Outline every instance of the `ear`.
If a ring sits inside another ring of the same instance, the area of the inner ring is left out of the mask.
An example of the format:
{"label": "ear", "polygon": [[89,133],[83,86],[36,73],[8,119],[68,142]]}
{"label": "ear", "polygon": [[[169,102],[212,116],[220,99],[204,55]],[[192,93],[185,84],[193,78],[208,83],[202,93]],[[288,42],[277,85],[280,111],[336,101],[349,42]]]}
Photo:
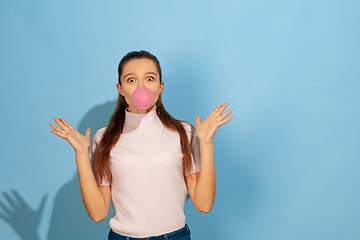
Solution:
{"label": "ear", "polygon": [[116,85],[116,86],[120,94],[120,95],[124,96],[124,94],[121,86],[118,82]]}
{"label": "ear", "polygon": [[163,80],[160,84],[160,93],[158,94],[161,94],[164,88],[164,83]]}

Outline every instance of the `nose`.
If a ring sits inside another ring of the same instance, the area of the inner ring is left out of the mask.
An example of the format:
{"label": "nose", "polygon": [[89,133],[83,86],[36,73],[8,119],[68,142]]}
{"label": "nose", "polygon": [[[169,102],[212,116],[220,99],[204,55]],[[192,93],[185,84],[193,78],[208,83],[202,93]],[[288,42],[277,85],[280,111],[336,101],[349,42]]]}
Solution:
{"label": "nose", "polygon": [[145,80],[142,80],[138,81],[138,87],[137,85],[138,89],[140,87],[145,87]]}

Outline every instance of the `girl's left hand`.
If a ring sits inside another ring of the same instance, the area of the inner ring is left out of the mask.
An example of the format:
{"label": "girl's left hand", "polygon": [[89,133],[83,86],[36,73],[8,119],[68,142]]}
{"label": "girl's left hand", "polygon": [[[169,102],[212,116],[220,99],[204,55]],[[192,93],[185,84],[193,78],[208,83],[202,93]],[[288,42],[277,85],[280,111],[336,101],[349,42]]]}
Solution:
{"label": "girl's left hand", "polygon": [[226,118],[233,110],[231,109],[227,110],[224,114],[223,112],[228,105],[228,103],[224,103],[226,104],[221,104],[215,108],[215,109],[201,124],[201,120],[200,116],[196,116],[196,125],[195,127],[197,136],[201,142],[208,144],[212,144],[212,141],[216,131],[219,127],[230,121],[230,120],[234,118],[231,116],[227,118]]}

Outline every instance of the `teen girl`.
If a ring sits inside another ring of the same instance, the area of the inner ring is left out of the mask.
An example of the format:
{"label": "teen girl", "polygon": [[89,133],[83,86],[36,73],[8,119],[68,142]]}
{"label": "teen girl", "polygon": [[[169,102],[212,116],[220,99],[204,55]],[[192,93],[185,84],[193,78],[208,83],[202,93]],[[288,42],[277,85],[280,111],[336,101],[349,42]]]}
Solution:
{"label": "teen girl", "polygon": [[[108,216],[111,196],[115,213],[110,222],[109,240],[122,239],[190,239],[190,232],[188,227],[185,223],[184,204],[188,192],[193,204],[198,211],[206,213],[212,209],[215,197],[216,182],[215,177],[213,136],[218,128],[233,118],[228,116],[232,111],[231,109],[223,113],[228,103],[221,104],[202,122],[197,115],[195,129],[188,123],[174,119],[164,108],[161,97],[164,86],[159,62],[155,56],[145,51],[129,52],[119,63],[118,72],[119,76],[117,87],[119,94],[117,106],[109,122],[108,126],[97,131],[90,142],[90,128],[83,136],[63,119],[53,118],[59,127],[51,124],[53,133],[68,141],[74,149],[83,203],[91,219],[98,223]],[[138,87],[147,87],[155,97],[152,106],[145,110],[137,109],[132,102],[132,94]]]}

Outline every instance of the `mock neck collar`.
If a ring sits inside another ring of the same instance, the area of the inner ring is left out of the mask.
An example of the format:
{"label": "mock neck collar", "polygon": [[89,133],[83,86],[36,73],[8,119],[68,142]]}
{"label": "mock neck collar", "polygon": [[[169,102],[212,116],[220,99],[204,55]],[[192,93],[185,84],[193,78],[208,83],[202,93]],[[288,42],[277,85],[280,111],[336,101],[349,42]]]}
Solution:
{"label": "mock neck collar", "polygon": [[157,125],[161,122],[156,113],[156,110],[151,111],[147,113],[142,114],[132,113],[126,109],[125,112],[125,117],[124,128],[139,129],[147,129],[155,127]]}

